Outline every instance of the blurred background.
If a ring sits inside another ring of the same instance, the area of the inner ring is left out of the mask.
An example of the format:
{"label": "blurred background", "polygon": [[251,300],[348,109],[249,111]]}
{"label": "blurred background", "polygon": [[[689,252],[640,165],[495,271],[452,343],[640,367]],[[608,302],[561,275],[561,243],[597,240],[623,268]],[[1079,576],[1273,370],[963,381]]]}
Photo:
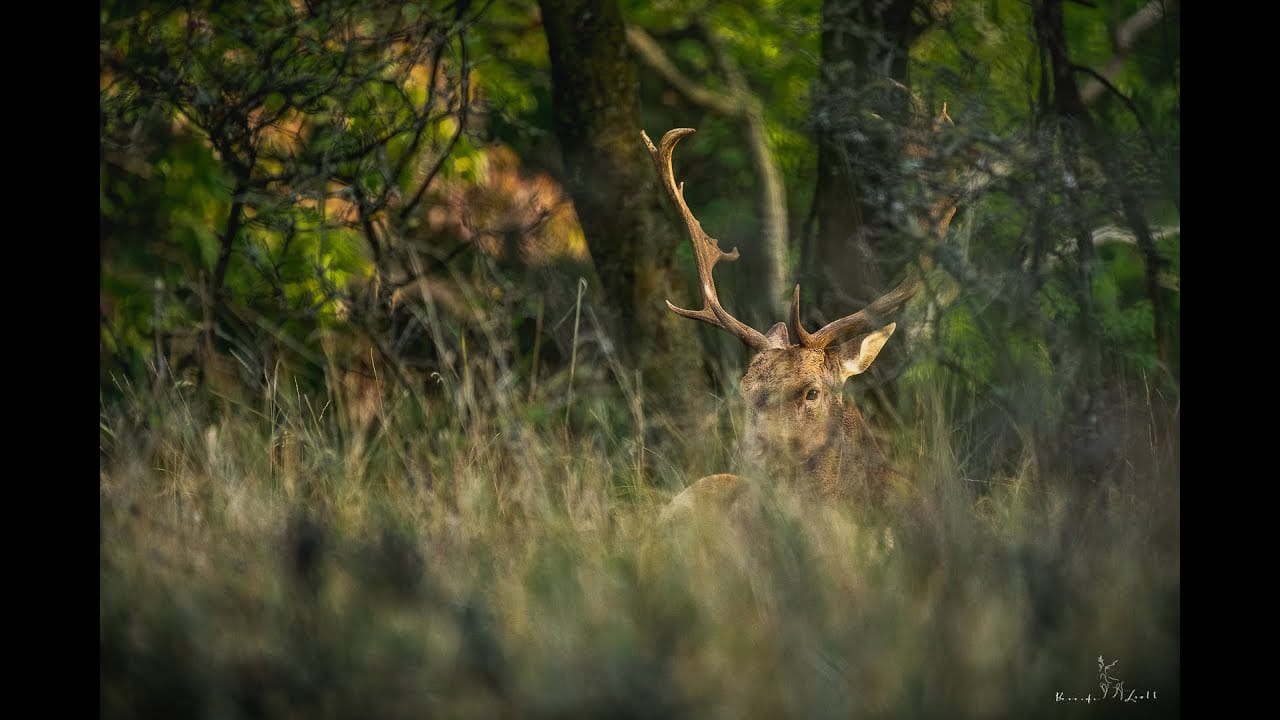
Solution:
{"label": "blurred background", "polygon": [[[1179,714],[1180,90],[1179,2],[1154,0],[745,0],[581,0],[416,2],[267,0],[258,2],[103,3],[100,7],[100,702],[104,717],[497,717],[520,716],[745,717]],[[928,537],[882,531],[921,521],[867,508],[799,509],[779,501],[765,533],[746,538],[726,527],[659,528],[653,521],[665,501],[702,474],[738,470],[739,380],[751,354],[737,339],[666,309],[701,306],[692,249],[640,136],[695,127],[675,153],[675,175],[703,229],[742,256],[715,269],[721,301],[758,330],[787,319],[795,283],[809,329],[858,310],[912,272],[923,281],[875,368],[845,389],[930,506]]]}

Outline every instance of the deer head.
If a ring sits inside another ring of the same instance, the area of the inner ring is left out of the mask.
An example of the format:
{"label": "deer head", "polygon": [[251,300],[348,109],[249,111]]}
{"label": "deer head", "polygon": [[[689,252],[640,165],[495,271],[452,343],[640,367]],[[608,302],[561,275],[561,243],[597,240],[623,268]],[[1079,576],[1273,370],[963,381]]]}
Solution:
{"label": "deer head", "polygon": [[[666,302],[672,312],[727,330],[755,351],[741,382],[741,391],[748,408],[748,426],[744,444],[747,457],[762,464],[772,477],[791,480],[802,488],[830,496],[846,496],[877,482],[877,476],[888,468],[856,407],[841,391],[846,380],[869,369],[896,327],[894,322],[876,327],[882,317],[898,308],[915,293],[919,285],[911,276],[862,310],[835,320],[810,335],[801,324],[799,284],[794,288],[791,318],[796,340],[793,344],[786,323],[778,322],[763,334],[732,316],[720,303],[712,274],[715,264],[739,258],[736,247],[727,253],[703,229],[683,198],[683,184],[675,181],[672,165],[673,150],[682,138],[696,131],[688,127],[667,131],[656,148],[644,131],[642,136],[664,186],[686,225],[694,250],[703,303],[701,310],[688,310]],[[723,487],[726,476],[711,476],[719,479],[715,487]]]}

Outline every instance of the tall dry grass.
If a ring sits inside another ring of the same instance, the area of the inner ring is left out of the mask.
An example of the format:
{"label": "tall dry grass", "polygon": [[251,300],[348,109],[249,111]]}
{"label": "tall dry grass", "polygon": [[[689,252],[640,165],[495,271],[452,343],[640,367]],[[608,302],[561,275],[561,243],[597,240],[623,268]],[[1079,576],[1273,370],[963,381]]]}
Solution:
{"label": "tall dry grass", "polygon": [[218,400],[185,387],[118,382],[121,401],[104,402],[101,420],[100,698],[103,717],[884,717],[1170,716],[1179,705],[1179,505],[1176,419],[1146,392],[1120,393],[1122,447],[1106,472],[1093,477],[1028,448],[1011,463],[974,456],[984,419],[956,414],[954,398],[940,380],[915,383],[916,413],[892,438],[895,458],[914,478],[928,504],[923,511],[817,506],[767,492],[758,523],[746,529],[713,518],[671,527],[655,522],[662,503],[699,473],[732,468],[735,403],[720,403],[721,422],[662,446],[646,440],[662,419],[596,362],[556,374],[528,393],[492,362],[473,358],[476,368],[425,393],[407,393],[382,377],[359,393],[336,381],[309,392],[280,371],[262,379],[257,396]]}

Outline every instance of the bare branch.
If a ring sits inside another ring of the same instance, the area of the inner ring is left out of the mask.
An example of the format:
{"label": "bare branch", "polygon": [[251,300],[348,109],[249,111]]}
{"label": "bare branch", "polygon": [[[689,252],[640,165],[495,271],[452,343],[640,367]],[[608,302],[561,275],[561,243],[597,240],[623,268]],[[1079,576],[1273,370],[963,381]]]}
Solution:
{"label": "bare branch", "polygon": [[1110,86],[1110,82],[1121,70],[1138,37],[1165,17],[1171,9],[1176,9],[1177,0],[1152,0],[1123,22],[1115,34],[1115,47],[1113,55],[1104,66],[1103,70],[1085,83],[1080,92],[1081,100],[1086,106],[1096,102]]}
{"label": "bare branch", "polygon": [[431,183],[442,168],[444,163],[451,155],[467,126],[470,104],[470,71],[467,46],[465,37],[459,34],[458,39],[460,47],[461,61],[458,117],[456,130],[445,149],[409,201],[401,210],[399,216],[401,220],[406,219],[422,199]]}
{"label": "bare branch", "polygon": [[696,33],[710,49],[730,88],[730,93],[721,93],[692,81],[684,75],[666,55],[659,44],[642,28],[630,24],[626,29],[627,43],[638,55],[643,63],[656,72],[692,103],[743,122],[747,143],[760,185],[762,216],[762,244],[766,251],[766,292],[771,310],[780,310],[785,278],[788,237],[786,195],[781,173],[769,145],[763,110],[731,55],[727,53],[713,31],[695,25]]}
{"label": "bare branch", "polygon": [[675,89],[696,105],[711,109],[718,113],[732,117],[742,116],[743,108],[738,97],[716,92],[687,78],[666,55],[656,41],[643,29],[634,25],[626,25],[626,38],[629,46],[636,52],[643,63],[656,72]]}
{"label": "bare branch", "polygon": [[1104,76],[1091,68],[1077,65],[1071,66],[1075,71],[1091,75],[1091,82],[1104,87],[1123,102],[1135,118],[1145,139],[1153,153],[1157,150],[1145,122],[1132,99],[1125,95]]}

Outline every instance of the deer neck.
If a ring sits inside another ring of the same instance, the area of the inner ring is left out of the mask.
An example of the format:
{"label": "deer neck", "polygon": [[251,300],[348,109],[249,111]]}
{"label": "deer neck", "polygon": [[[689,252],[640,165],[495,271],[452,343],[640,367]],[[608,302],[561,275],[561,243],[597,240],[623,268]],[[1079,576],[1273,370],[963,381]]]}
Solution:
{"label": "deer neck", "polygon": [[[859,411],[847,403],[840,412],[833,414],[823,430],[824,440],[806,456],[798,458],[759,442],[744,446],[743,457],[765,482],[787,488],[809,498],[861,501],[869,497],[865,491],[874,485],[873,480],[882,473],[888,462],[877,446],[868,426]],[[753,433],[757,438],[763,433]]]}
{"label": "deer neck", "polygon": [[841,415],[834,419],[828,432],[828,440],[805,461],[800,480],[809,484],[813,491],[826,498],[847,501],[871,501],[879,494],[881,479],[888,466],[887,458],[880,449],[861,413],[853,405],[846,405]]}

